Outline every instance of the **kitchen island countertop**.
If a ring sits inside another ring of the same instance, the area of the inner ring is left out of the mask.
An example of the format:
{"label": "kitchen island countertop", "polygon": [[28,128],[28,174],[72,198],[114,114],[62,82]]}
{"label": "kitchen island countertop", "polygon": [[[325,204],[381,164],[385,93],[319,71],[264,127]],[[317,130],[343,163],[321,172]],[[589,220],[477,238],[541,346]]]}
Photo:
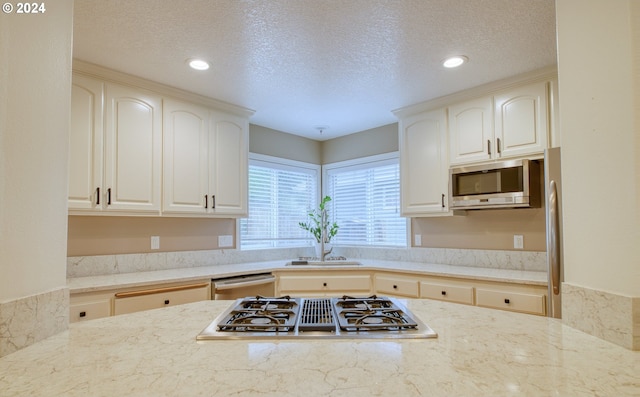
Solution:
{"label": "kitchen island countertop", "polygon": [[247,341],[235,340],[196,342],[196,335],[229,305],[231,301],[207,301],[72,324],[68,330],[0,359],[0,396],[115,396],[422,396],[640,396],[640,352],[631,351],[563,325],[560,320],[430,300],[407,300],[407,307],[438,333],[438,339],[377,341],[367,340],[313,340]]}
{"label": "kitchen island countertop", "polygon": [[357,266],[286,266],[287,260],[282,260],[181,268],[152,271],[68,278],[67,285],[71,293],[80,293],[174,282],[184,282],[195,281],[210,278],[218,278],[277,271],[308,271],[321,270],[329,272],[335,270],[392,271],[404,272],[417,275],[429,275],[489,281],[508,282],[522,284],[547,286],[547,272],[447,265],[411,262],[358,259],[362,264]]}

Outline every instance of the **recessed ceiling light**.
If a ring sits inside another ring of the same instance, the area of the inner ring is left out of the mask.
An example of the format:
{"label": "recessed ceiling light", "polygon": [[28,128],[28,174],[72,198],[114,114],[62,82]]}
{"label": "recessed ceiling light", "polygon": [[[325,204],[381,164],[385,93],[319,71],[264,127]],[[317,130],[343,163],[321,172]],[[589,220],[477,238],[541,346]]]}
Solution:
{"label": "recessed ceiling light", "polygon": [[191,68],[196,70],[200,70],[200,71],[209,69],[210,66],[208,62],[200,59],[188,59],[188,64]]}
{"label": "recessed ceiling light", "polygon": [[453,68],[458,67],[465,63],[468,59],[466,56],[453,56],[443,61],[443,66],[447,68]]}

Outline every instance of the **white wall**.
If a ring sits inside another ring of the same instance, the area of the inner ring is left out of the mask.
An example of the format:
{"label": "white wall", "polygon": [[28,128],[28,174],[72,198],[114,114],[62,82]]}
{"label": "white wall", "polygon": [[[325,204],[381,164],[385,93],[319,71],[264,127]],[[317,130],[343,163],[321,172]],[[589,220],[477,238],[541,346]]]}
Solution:
{"label": "white wall", "polygon": [[640,102],[640,41],[640,2],[632,0],[557,0],[559,95],[560,127],[562,135],[564,239],[565,281],[588,288],[631,296],[640,296],[640,152],[639,109],[633,107],[634,100]]}
{"label": "white wall", "polygon": [[66,286],[67,193],[67,170],[72,38],[72,0],[45,1],[46,11],[40,15],[23,15],[0,13],[0,303]]}

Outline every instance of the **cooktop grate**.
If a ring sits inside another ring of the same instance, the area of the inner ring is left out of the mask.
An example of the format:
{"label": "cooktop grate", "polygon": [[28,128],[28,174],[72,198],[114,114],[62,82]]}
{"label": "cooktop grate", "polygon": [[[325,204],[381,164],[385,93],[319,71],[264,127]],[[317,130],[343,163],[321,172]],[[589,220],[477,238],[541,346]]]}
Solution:
{"label": "cooktop grate", "polygon": [[331,301],[330,299],[305,299],[301,311],[298,326],[298,331],[334,331],[336,327]]}

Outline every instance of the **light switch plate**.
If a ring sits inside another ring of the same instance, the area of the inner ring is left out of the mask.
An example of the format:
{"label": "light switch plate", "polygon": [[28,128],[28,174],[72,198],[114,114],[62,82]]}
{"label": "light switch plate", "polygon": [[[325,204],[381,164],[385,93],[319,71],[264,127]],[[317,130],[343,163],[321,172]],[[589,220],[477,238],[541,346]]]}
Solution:
{"label": "light switch plate", "polygon": [[523,235],[514,235],[514,249],[523,249],[524,247],[524,242]]}
{"label": "light switch plate", "polygon": [[218,236],[218,246],[221,248],[228,247],[232,247],[233,245],[233,236],[231,235],[220,235],[222,236]]}
{"label": "light switch plate", "polygon": [[421,235],[419,234],[415,234],[414,237],[414,246],[421,246],[422,244],[421,239]]}
{"label": "light switch plate", "polygon": [[151,248],[152,250],[156,250],[160,248],[160,237],[158,236],[151,236]]}

